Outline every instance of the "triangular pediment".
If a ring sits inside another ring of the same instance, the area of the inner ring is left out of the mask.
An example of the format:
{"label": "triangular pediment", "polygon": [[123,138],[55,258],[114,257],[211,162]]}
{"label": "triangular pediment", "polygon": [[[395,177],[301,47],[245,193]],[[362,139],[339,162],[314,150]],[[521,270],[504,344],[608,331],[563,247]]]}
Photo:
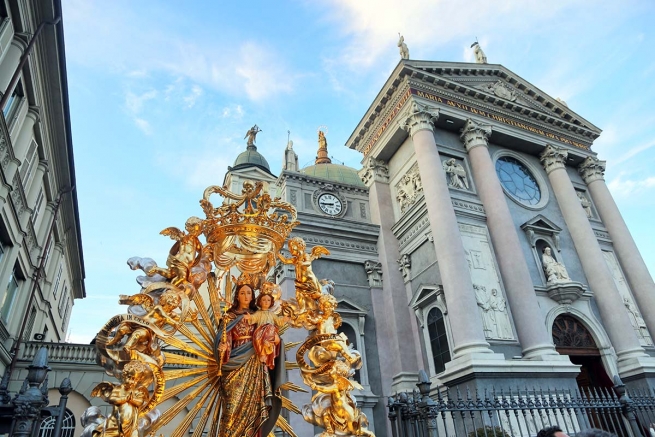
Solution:
{"label": "triangular pediment", "polygon": [[552,233],[552,232],[559,233],[562,229],[550,220],[540,214],[521,225],[521,229],[525,230],[532,229],[530,230]]}
{"label": "triangular pediment", "polygon": [[415,308],[421,306],[434,300],[436,300],[438,292],[442,292],[442,287],[438,285],[423,285],[422,283],[414,293],[409,305],[410,307]]}
{"label": "triangular pediment", "polygon": [[237,177],[241,180],[247,180],[261,181],[268,182],[274,184],[278,178],[258,167],[253,166],[249,167],[237,169],[228,168],[228,171],[225,176],[224,184],[228,184],[231,182],[232,178]]}
{"label": "triangular pediment", "polygon": [[360,314],[366,314],[368,311],[363,307],[359,305],[344,297],[342,297],[337,299],[338,303],[338,308],[337,308],[339,312],[355,313]]}
{"label": "triangular pediment", "polygon": [[446,88],[465,87],[455,90],[460,94],[507,108],[514,112],[525,113],[530,109],[542,113],[537,115],[529,114],[533,118],[544,121],[549,121],[558,126],[563,126],[570,131],[569,126],[591,131],[597,137],[600,133],[600,129],[570,109],[566,103],[545,93],[535,86],[501,65],[494,64],[460,63],[417,61],[407,60],[406,64],[416,71],[424,72],[428,75],[441,78],[445,82]]}

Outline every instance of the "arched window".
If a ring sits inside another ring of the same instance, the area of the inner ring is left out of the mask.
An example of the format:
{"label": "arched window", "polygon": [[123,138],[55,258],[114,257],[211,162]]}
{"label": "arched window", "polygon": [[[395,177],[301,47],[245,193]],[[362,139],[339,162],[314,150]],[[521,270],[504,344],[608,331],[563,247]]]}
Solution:
{"label": "arched window", "polygon": [[[75,433],[75,417],[71,410],[67,409],[65,411],[60,437],[74,437]],[[40,432],[40,437],[53,437],[56,421],[56,416],[48,416],[43,419],[41,423]]]}
{"label": "arched window", "polygon": [[427,325],[435,371],[437,375],[445,370],[445,364],[451,360],[443,314],[439,308],[434,308],[429,311],[427,319]]}

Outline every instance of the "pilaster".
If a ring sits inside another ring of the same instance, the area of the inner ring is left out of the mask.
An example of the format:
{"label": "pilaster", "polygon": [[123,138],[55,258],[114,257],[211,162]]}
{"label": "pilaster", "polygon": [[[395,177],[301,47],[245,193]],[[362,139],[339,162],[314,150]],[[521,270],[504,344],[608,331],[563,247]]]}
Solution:
{"label": "pilaster", "polygon": [[376,282],[375,273],[380,267],[383,275],[381,279],[381,288],[374,287],[370,290],[375,315],[377,347],[379,356],[387,358],[380,362],[380,366],[383,396],[388,396],[396,392],[413,389],[399,375],[417,373],[421,353],[415,346],[414,338],[417,334],[416,321],[408,306],[409,301],[406,295],[403,279],[397,268],[396,261],[400,256],[398,242],[392,231],[394,220],[391,191],[388,183],[389,179],[388,167],[383,161],[369,157],[360,175],[369,188],[370,209],[372,222],[380,226],[378,241],[379,268],[375,261],[371,261],[366,271],[371,271],[369,281]]}

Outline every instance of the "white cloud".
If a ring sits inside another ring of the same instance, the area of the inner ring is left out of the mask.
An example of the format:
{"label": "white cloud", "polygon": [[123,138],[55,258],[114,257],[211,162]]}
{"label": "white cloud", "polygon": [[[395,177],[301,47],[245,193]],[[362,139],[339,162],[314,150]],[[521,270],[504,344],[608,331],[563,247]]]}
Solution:
{"label": "white cloud", "polygon": [[224,118],[233,118],[237,120],[243,119],[242,118],[245,113],[241,105],[231,105],[223,108],[222,111],[221,116]]}
{"label": "white cloud", "polygon": [[[292,92],[296,80],[301,76],[286,65],[283,54],[269,44],[246,40],[234,41],[227,45],[221,39],[224,34],[184,34],[174,31],[166,31],[169,17],[157,15],[156,11],[149,17],[139,16],[137,8],[126,7],[126,3],[114,2],[109,6],[72,0],[66,5],[67,55],[69,61],[96,68],[118,72],[129,78],[150,77],[162,72],[177,78],[183,78],[202,87],[239,96],[245,95],[251,99],[259,101]],[[190,94],[187,104],[193,106],[198,95]]]}
{"label": "white cloud", "polygon": [[150,124],[147,120],[141,118],[135,117],[134,121],[136,125],[144,134],[148,135],[152,135],[153,131],[153,130]]}
{"label": "white cloud", "polygon": [[130,113],[134,115],[139,114],[142,110],[145,103],[150,100],[156,98],[158,94],[156,90],[151,90],[146,92],[139,95],[134,94],[130,91],[127,92],[125,99],[125,103],[126,107]]}
{"label": "white cloud", "polygon": [[202,88],[201,88],[197,85],[193,85],[191,88],[190,94],[189,94],[183,98],[183,99],[186,104],[187,108],[192,108],[195,104],[198,99],[202,96],[203,92]]}
{"label": "white cloud", "polygon": [[607,184],[609,188],[615,197],[624,198],[629,198],[644,194],[647,191],[655,187],[655,176],[650,176],[643,179],[624,179],[621,174]]}
{"label": "white cloud", "polygon": [[[230,138],[216,141],[220,145],[215,149],[209,149],[190,155],[180,155],[176,153],[160,153],[156,158],[157,164],[165,170],[168,171],[170,176],[177,179],[184,178],[182,182],[191,189],[196,190],[202,190],[211,185],[220,185],[223,183],[222,176],[227,170],[228,165],[233,163],[222,153],[217,153],[217,150],[236,150],[236,144],[232,144]],[[179,171],[180,168],[185,168],[184,172]]]}

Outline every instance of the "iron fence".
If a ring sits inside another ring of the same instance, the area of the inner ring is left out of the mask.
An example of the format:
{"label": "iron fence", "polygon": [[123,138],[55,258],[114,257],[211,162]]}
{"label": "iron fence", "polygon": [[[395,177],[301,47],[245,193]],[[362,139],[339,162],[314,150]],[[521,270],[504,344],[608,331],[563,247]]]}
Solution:
{"label": "iron fence", "polygon": [[468,386],[451,388],[439,387],[430,398],[431,384],[425,372],[420,371],[418,389],[411,393],[401,393],[388,399],[388,413],[393,437],[534,437],[541,428],[557,425],[570,436],[589,428],[600,428],[622,437],[650,437],[649,428],[655,421],[655,393],[649,389],[628,391],[616,375],[612,389],[602,388],[590,388],[586,390],[561,390],[517,388],[512,389],[470,390]]}

